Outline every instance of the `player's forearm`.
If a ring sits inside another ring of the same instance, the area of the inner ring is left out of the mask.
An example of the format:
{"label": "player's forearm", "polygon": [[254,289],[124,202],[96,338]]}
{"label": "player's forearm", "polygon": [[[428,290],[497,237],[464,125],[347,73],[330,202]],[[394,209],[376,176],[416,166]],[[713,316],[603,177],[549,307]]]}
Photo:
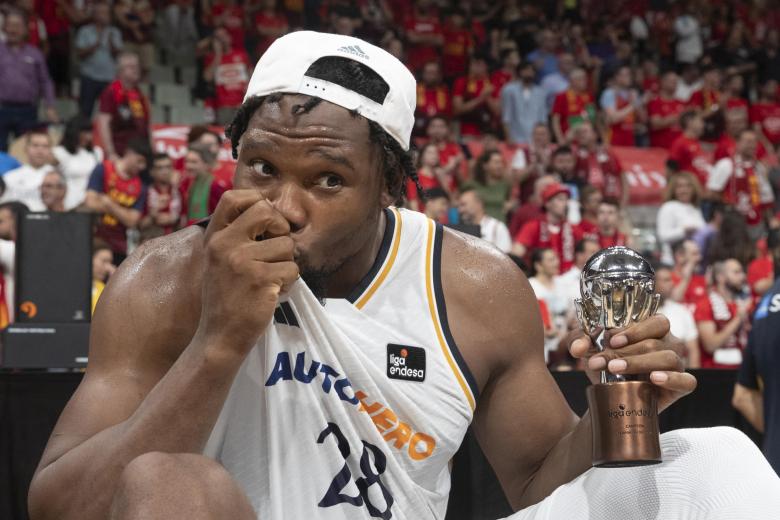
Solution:
{"label": "player's forearm", "polygon": [[31,486],[29,502],[32,520],[53,519],[63,520],[78,519],[106,519],[113,496],[123,470],[127,464],[140,455],[154,451],[173,453],[202,453],[243,358],[225,352],[216,340],[210,341],[197,335],[167,373],[148,394],[129,418],[89,438],[50,462],[44,461]]}
{"label": "player's forearm", "polygon": [[592,430],[590,413],[586,412],[573,429],[559,441],[547,455],[539,468],[534,474],[521,497],[520,503],[514,505],[522,508],[528,507],[541,501],[547,497],[558,487],[572,480],[592,467]]}

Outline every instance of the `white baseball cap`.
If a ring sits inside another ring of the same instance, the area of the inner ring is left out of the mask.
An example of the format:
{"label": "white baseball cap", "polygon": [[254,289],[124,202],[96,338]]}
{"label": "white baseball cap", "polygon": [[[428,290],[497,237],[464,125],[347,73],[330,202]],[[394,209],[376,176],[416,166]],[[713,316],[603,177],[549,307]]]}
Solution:
{"label": "white baseball cap", "polygon": [[[274,41],[259,60],[250,79],[244,100],[256,96],[265,96],[276,93],[299,93],[317,97],[356,112],[379,125],[401,145],[402,149],[408,150],[413,125],[416,100],[416,82],[410,71],[396,58],[384,50],[357,38],[341,35],[308,31],[298,31],[283,36]],[[389,86],[389,90],[383,102],[379,103],[340,85],[306,75],[311,65],[321,58],[332,56],[347,58],[363,64],[378,74]]]}

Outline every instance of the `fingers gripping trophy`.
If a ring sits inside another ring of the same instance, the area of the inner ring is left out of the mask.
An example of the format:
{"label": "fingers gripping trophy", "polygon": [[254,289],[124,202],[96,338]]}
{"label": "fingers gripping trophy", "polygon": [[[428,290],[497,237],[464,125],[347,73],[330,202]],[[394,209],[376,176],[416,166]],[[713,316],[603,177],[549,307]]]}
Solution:
{"label": "fingers gripping trophy", "polygon": [[[593,466],[598,467],[627,467],[661,463],[661,456],[657,404],[658,399],[657,390],[650,382],[636,377],[631,379],[602,370],[599,382],[588,387],[587,395],[593,428]],[[581,298],[575,300],[577,315],[583,329],[593,340],[599,351],[603,351],[606,345],[605,332],[611,329],[619,329],[644,320],[656,313],[660,298],[655,292],[654,269],[640,254],[626,247],[616,246],[602,250],[591,257],[585,265],[580,280]]]}

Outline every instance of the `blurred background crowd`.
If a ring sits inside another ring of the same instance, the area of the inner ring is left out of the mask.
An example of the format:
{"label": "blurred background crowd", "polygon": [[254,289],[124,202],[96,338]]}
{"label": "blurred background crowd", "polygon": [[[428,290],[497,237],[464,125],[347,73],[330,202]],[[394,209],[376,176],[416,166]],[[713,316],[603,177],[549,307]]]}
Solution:
{"label": "blurred background crowd", "polygon": [[[415,137],[419,184],[409,181],[403,204],[455,229],[481,236],[511,256],[527,273],[538,298],[545,326],[545,351],[552,369],[576,368],[559,342],[577,322],[573,304],[582,267],[595,251],[613,245],[629,245],[653,259],[663,311],[671,320],[673,333],[686,342],[688,367],[738,367],[750,328],[752,310],[774,281],[772,252],[777,248],[780,122],[780,7],[777,1],[563,0],[555,2],[456,0],[19,0],[0,3],[0,259],[5,275],[0,291],[0,325],[12,321],[15,223],[22,211],[88,211],[96,214],[93,268],[95,301],[114,268],[141,242],[176,230],[209,215],[231,183],[232,165],[221,127],[230,122],[241,101],[254,65],[275,38],[293,30],[312,29],[358,36],[384,48],[404,62],[418,79]],[[637,198],[624,158],[647,149],[663,159],[654,202]],[[181,147],[173,149],[161,137],[168,130],[185,126]]]}

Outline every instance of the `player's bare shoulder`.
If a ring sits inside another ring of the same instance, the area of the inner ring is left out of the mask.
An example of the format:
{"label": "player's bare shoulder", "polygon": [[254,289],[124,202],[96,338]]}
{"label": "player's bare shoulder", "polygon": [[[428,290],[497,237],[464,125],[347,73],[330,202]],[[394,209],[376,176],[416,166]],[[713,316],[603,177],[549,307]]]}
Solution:
{"label": "player's bare shoulder", "polygon": [[506,365],[524,351],[533,351],[543,343],[543,333],[536,297],[525,276],[512,259],[485,241],[445,228],[442,244],[442,283],[447,309],[448,320],[459,349],[481,386],[485,384],[490,375],[495,373],[498,368]]}
{"label": "player's bare shoulder", "polygon": [[[117,357],[140,355],[149,358],[157,365],[171,365],[189,342],[197,326],[201,308],[201,290],[203,266],[203,230],[196,226],[190,226],[172,234],[151,240],[143,244],[126,259],[108,283],[98,303],[93,320],[90,347],[90,365],[115,361]],[[117,349],[132,349],[133,353],[117,352]]]}

